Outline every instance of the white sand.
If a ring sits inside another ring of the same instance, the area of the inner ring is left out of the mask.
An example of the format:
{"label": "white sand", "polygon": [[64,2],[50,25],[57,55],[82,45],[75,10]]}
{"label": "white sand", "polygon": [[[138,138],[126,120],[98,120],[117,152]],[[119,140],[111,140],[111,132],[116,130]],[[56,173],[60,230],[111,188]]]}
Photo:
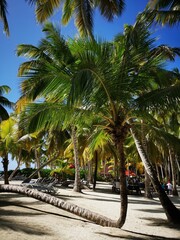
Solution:
{"label": "white sand", "polygon": [[[129,239],[180,239],[180,227],[174,227],[168,224],[164,212],[158,199],[152,200],[146,200],[143,196],[129,195],[128,213],[126,222],[122,229],[103,227],[92,223],[75,215],[62,210],[48,204],[43,203],[32,198],[29,198],[21,195],[8,193],[0,193],[0,240],[52,240],[106,240]],[[83,207],[113,219],[118,219],[120,208],[120,198],[118,194],[113,194],[111,191],[111,185],[98,183],[98,190],[94,192],[90,190],[83,190],[83,194],[73,192],[71,188],[58,190],[58,196],[63,199],[73,203],[81,207]],[[180,197],[171,197],[171,198],[179,209],[180,207]]]}

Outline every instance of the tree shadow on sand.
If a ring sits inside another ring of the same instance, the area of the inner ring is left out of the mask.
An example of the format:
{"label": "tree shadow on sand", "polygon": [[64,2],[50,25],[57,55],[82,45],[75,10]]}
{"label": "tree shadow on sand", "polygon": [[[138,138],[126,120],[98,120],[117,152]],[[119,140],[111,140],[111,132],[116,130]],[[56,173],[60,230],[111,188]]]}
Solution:
{"label": "tree shadow on sand", "polygon": [[[0,230],[10,231],[17,232],[21,232],[25,234],[37,236],[53,236],[53,233],[51,229],[43,226],[43,224],[39,223],[39,224],[34,220],[34,216],[36,219],[36,216],[42,215],[46,216],[47,214],[52,215],[57,215],[64,218],[67,218],[79,221],[81,221],[80,219],[66,216],[64,215],[59,214],[41,210],[37,209],[37,205],[36,208],[27,206],[23,206],[22,203],[7,201],[1,200],[0,203],[1,210],[0,211]],[[6,207],[10,207],[10,209],[6,209]],[[12,206],[15,209],[11,209]],[[28,218],[28,221],[25,220]],[[83,222],[85,222],[84,219]]]}
{"label": "tree shadow on sand", "polygon": [[145,218],[139,218],[143,220],[147,220],[149,221],[148,225],[151,226],[158,227],[158,226],[167,228],[172,229],[178,230],[180,234],[180,224],[175,224],[171,223],[166,220],[159,218],[149,218],[143,217]]}
{"label": "tree shadow on sand", "polygon": [[[29,213],[25,212],[21,212],[21,210],[10,210],[2,209],[1,207],[0,216],[0,229],[7,230],[11,230],[15,232],[22,232],[31,235],[43,236],[44,235],[51,235],[49,230],[47,229],[42,229],[42,226],[37,224],[32,220],[32,222],[25,223],[27,222],[18,219],[18,217],[29,217],[39,215],[43,213],[37,213],[33,212]],[[8,204],[4,204],[2,205],[8,206]]]}
{"label": "tree shadow on sand", "polygon": [[131,239],[136,240],[155,240],[153,239],[158,240],[179,240],[179,238],[173,238],[156,236],[148,235],[149,234],[136,233],[132,231],[125,230],[121,230],[123,231],[119,234],[113,234],[98,232],[95,233],[97,234],[107,236],[113,238],[111,239],[116,238],[118,238],[122,240],[127,240],[125,239],[133,240]]}

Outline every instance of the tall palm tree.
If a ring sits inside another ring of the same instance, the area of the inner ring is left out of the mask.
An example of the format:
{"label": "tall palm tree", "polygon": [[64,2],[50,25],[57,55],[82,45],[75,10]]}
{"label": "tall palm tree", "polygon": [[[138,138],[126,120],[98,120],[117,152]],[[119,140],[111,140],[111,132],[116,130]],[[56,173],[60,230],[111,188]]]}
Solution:
{"label": "tall palm tree", "polygon": [[[100,115],[102,120],[100,125],[111,137],[114,143],[119,161],[120,171],[121,207],[120,217],[115,225],[121,228],[126,219],[127,207],[127,196],[125,172],[125,164],[124,143],[131,127],[130,118],[134,119],[139,114],[137,102],[137,97],[145,91],[149,91],[156,88],[155,80],[157,76],[156,72],[160,71],[160,67],[163,60],[167,58],[167,51],[163,52],[153,48],[154,41],[149,37],[148,26],[139,20],[134,26],[126,26],[125,31],[123,36],[119,36],[114,43],[98,42],[86,41],[82,39],[66,42],[59,36],[59,32],[51,25],[47,24],[44,29],[48,38],[43,40],[38,47],[27,45],[20,45],[18,48],[18,55],[29,55],[33,60],[23,63],[19,70],[19,75],[27,78],[22,83],[23,94],[34,99],[42,96],[46,99],[45,108],[36,112],[39,117],[39,121],[35,123],[43,127],[50,123],[49,119],[56,116],[55,125],[59,124],[57,110],[62,111],[62,107],[58,108],[57,102],[73,104],[74,107],[79,107],[83,110],[91,110],[95,114]],[[48,105],[51,106],[51,110],[48,111]]]}
{"label": "tall palm tree", "polygon": [[7,18],[6,16],[7,12],[7,1],[5,0],[1,0],[0,3],[0,18],[2,21],[4,26],[4,30],[7,35],[9,35],[9,28]]}
{"label": "tall palm tree", "polygon": [[[133,106],[135,99],[139,95],[148,90],[153,82],[154,69],[158,70],[158,63],[160,59],[163,60],[163,55],[159,54],[155,50],[150,47],[151,40],[147,37],[148,33],[139,21],[133,28],[127,26],[124,38],[120,38],[120,42],[118,42],[121,47],[121,51],[116,51],[120,48],[115,48],[115,52],[112,51],[111,46],[104,43],[103,47],[95,43],[89,43],[89,47],[85,46],[86,49],[92,49],[89,51],[80,51],[79,58],[83,59],[81,68],[81,72],[76,75],[73,80],[71,99],[73,103],[80,99],[82,99],[83,104],[90,107],[92,106],[94,99],[96,99],[96,106],[93,105],[94,110],[97,108],[107,122],[104,126],[104,128],[111,136],[116,147],[118,156],[120,163],[120,181],[121,203],[121,215],[117,223],[120,228],[125,222],[127,202],[125,176],[124,165],[125,167],[125,159],[123,146],[124,142],[132,123],[128,120],[135,118],[138,112],[134,112]],[[167,215],[170,221],[174,218],[168,211]],[[84,43],[79,42],[79,49],[83,49]],[[164,194],[160,201],[165,199]],[[107,110],[103,112],[103,106]],[[166,197],[167,203],[169,201],[166,195]],[[179,211],[177,209],[177,215],[179,215]],[[174,222],[178,219],[175,217]],[[109,57],[113,55],[113,59]],[[161,191],[159,187],[157,191]],[[143,79],[146,79],[146,84]]]}
{"label": "tall palm tree", "polygon": [[[153,17],[156,21],[156,22],[160,23],[164,25],[165,24],[173,25],[180,22],[180,2],[176,0],[165,0],[167,1],[161,0],[149,0],[149,2],[147,6],[147,10],[150,12],[151,18]],[[149,13],[148,14],[149,16]]]}
{"label": "tall palm tree", "polygon": [[[8,111],[4,108],[6,107],[10,107],[10,109],[13,105],[13,103],[8,100],[8,99],[3,96],[4,93],[8,93],[10,90],[10,89],[8,86],[4,85],[1,86],[0,87],[0,123],[1,125],[4,120],[8,121],[9,117]],[[1,145],[1,155],[3,159],[2,163],[3,163],[4,170],[5,176],[4,181],[5,179],[5,183],[8,183],[8,172],[7,174],[8,168],[8,153],[5,142],[6,142],[4,138],[0,137]],[[0,133],[2,136],[2,131],[1,129]],[[4,149],[2,148],[3,146],[4,148]],[[3,125],[4,127],[4,124]]]}
{"label": "tall palm tree", "polygon": [[60,8],[63,4],[62,17],[62,22],[63,24],[67,24],[73,16],[75,19],[75,23],[79,32],[81,36],[88,36],[92,38],[90,39],[94,39],[93,34],[93,13],[96,8],[98,8],[100,12],[100,14],[104,17],[109,21],[111,21],[117,16],[121,15],[124,9],[125,5],[125,1],[123,0],[72,0],[68,1],[70,0],[65,1],[59,0],[54,1],[54,0],[45,1],[37,0],[25,0],[27,1],[31,4],[35,4],[36,6],[36,17],[38,21],[38,22],[42,23],[46,21],[54,12],[56,8]]}

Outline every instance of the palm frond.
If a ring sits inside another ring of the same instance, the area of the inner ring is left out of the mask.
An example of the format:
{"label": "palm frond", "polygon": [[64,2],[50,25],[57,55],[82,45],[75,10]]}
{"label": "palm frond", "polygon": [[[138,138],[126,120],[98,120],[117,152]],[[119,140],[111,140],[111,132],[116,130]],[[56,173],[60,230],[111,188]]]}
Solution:
{"label": "palm frond", "polygon": [[36,3],[36,17],[38,21],[38,22],[42,23],[46,20],[53,14],[54,10],[60,6],[60,2],[62,1],[58,0],[53,0],[49,1],[45,0],[37,0]]}
{"label": "palm frond", "polygon": [[1,85],[0,88],[0,96],[4,94],[4,93],[8,93],[12,90],[11,89],[9,86],[5,85]]}
{"label": "palm frond", "polygon": [[98,6],[99,9],[102,16],[103,15],[108,21],[112,21],[113,20],[115,16],[120,16],[122,13],[125,7],[125,1],[121,0],[98,0],[100,1],[96,1],[96,5],[94,6]]}
{"label": "palm frond", "polygon": [[164,109],[170,107],[170,108],[174,106],[179,105],[180,99],[180,84],[179,82],[174,85],[163,89],[158,89],[145,94],[137,99],[136,98],[136,103],[139,108],[155,109],[164,108]]}
{"label": "palm frond", "polygon": [[159,12],[154,10],[156,15],[156,18],[155,18],[158,23],[162,23],[163,25],[165,24],[169,24],[171,26],[175,25],[175,24],[180,22],[180,10],[166,11],[159,11]]}
{"label": "palm frond", "polygon": [[161,25],[168,24],[171,26],[175,24],[180,22],[180,2],[177,0],[165,0],[167,1],[161,0],[156,0],[152,1],[149,1],[148,5],[147,6],[147,11],[145,14],[148,20],[149,19],[154,20],[158,23],[163,24]]}
{"label": "palm frond", "polygon": [[9,117],[9,115],[6,109],[1,105],[0,106],[0,123],[2,119],[3,120],[7,120]]}
{"label": "palm frond", "polygon": [[171,147],[178,153],[180,153],[180,148],[179,150],[180,143],[180,139],[172,134],[167,132],[162,129],[158,128],[152,126],[152,133],[151,133],[152,135],[154,130],[154,132],[156,141],[160,143],[161,143],[162,146],[167,146],[167,148]]}
{"label": "palm frond", "polygon": [[168,8],[173,8],[178,6],[179,5],[179,1],[177,0],[152,0],[154,1],[149,1],[148,6],[153,9],[157,9]]}
{"label": "palm frond", "polygon": [[75,9],[74,10],[75,6],[75,1],[73,0],[66,0],[64,3],[63,7],[62,22],[64,25],[68,24],[69,21],[73,14]]}
{"label": "palm frond", "polygon": [[180,48],[173,48],[166,45],[161,45],[157,47],[152,50],[151,52],[153,56],[158,56],[156,55],[160,54],[166,59],[170,59],[168,60],[174,61],[176,56],[180,56]]}
{"label": "palm frond", "polygon": [[4,26],[4,30],[7,35],[8,37],[10,33],[9,31],[9,27],[7,17],[6,18],[7,12],[7,1],[5,0],[1,0],[0,7],[0,18],[2,21]]}
{"label": "palm frond", "polygon": [[82,0],[76,0],[74,4],[76,5],[74,6],[75,12],[75,23],[78,29],[81,36],[88,36],[94,39],[92,32],[93,26],[93,11],[92,6],[90,1],[88,0],[80,1]]}

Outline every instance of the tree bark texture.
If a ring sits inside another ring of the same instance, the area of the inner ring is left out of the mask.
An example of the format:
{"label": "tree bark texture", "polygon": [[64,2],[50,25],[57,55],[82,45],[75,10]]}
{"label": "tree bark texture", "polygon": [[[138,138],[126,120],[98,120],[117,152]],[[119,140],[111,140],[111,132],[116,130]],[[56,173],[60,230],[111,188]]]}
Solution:
{"label": "tree bark texture", "polygon": [[96,186],[97,176],[98,162],[98,154],[97,149],[94,154],[94,158],[95,166],[93,178],[93,191],[95,191]]}
{"label": "tree bark texture", "polygon": [[9,163],[8,158],[8,154],[6,154],[3,158],[2,162],[4,170],[4,182],[5,184],[9,184],[8,175],[8,165]]}
{"label": "tree bark texture", "polygon": [[72,126],[72,138],[74,149],[74,153],[75,169],[75,177],[74,186],[73,190],[76,192],[81,192],[81,188],[80,173],[79,155],[78,152],[78,139],[77,139],[75,126]]}
{"label": "tree bark texture", "polygon": [[122,142],[119,138],[119,141],[117,145],[117,149],[119,153],[120,162],[119,166],[120,178],[120,191],[121,203],[120,212],[120,216],[117,222],[118,227],[121,228],[124,224],[126,220],[127,210],[128,206],[127,191],[126,181],[125,170],[125,158],[123,146],[123,140]]}

